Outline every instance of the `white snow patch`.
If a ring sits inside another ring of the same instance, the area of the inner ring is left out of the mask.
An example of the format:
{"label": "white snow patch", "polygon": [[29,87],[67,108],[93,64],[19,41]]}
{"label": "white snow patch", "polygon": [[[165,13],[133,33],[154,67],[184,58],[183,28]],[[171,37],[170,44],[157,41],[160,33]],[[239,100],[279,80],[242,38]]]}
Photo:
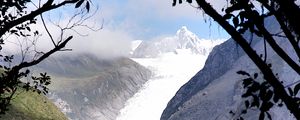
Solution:
{"label": "white snow patch", "polygon": [[134,52],[135,50],[142,42],[142,40],[134,40],[136,41],[132,41],[131,44],[131,49],[130,54],[133,54],[133,50]]}
{"label": "white snow patch", "polygon": [[65,101],[58,97],[55,93],[49,92],[48,97],[49,99],[53,101],[53,102],[64,114],[71,113],[72,113],[72,109],[71,109],[69,104]]}
{"label": "white snow patch", "polygon": [[175,94],[177,90],[200,70],[204,65],[207,56],[197,54],[193,54],[190,50],[186,49],[176,49],[177,53],[172,52],[163,54],[156,58],[133,58],[133,60],[144,66],[148,67],[150,69],[154,72],[155,76],[146,83],[143,88],[130,99],[126,103],[124,108],[120,112],[116,120],[159,120],[162,113],[168,102]]}
{"label": "white snow patch", "polygon": [[88,102],[90,100],[86,97],[84,97],[84,102]]}

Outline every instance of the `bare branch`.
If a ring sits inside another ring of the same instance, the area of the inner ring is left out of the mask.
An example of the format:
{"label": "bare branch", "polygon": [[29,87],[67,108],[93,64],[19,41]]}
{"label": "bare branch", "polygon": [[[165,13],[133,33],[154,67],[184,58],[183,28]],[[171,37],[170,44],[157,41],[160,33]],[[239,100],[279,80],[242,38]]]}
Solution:
{"label": "bare branch", "polygon": [[[287,26],[282,18],[283,16],[282,14],[278,12],[264,1],[265,0],[256,0],[258,1],[272,13],[273,13],[279,24],[280,24],[281,28],[286,36],[285,36],[289,41],[293,47],[298,57],[299,60],[300,58],[300,49],[296,39],[295,39],[296,37],[292,35],[292,34],[288,28],[288,26]],[[280,37],[284,37],[282,36],[277,36]]]}
{"label": "bare branch", "polygon": [[56,43],[55,43],[53,38],[46,25],[43,17],[41,13],[40,15],[41,19],[44,27],[47,33],[50,38],[50,39],[52,42],[55,48],[57,46]]}
{"label": "bare branch", "polygon": [[51,50],[47,52],[37,59],[30,62],[24,62],[18,65],[13,67],[12,70],[13,71],[18,71],[24,68],[29,67],[35,65],[39,63],[54,53],[60,50],[65,47],[65,46],[73,37],[74,36],[69,36],[68,38],[64,40],[61,44],[59,44],[54,48]]}
{"label": "bare branch", "polygon": [[296,102],[295,103],[292,97],[288,95],[280,81],[276,78],[274,74],[267,64],[265,64],[248,43],[246,39],[242,37],[240,33],[224,19],[223,18],[211,5],[204,0],[196,0],[198,4],[204,11],[206,13],[210,16],[224,28],[232,37],[242,48],[249,57],[256,65],[264,75],[265,80],[274,88],[274,92],[279,95],[279,96],[283,101],[294,116],[298,119],[300,119],[300,114],[295,113],[300,111]]}
{"label": "bare branch", "polygon": [[11,21],[3,26],[4,27],[0,29],[0,36],[4,35],[4,34],[12,28],[26,21],[30,20],[43,13],[47,11],[55,9],[67,4],[77,3],[76,2],[78,1],[76,0],[66,0],[58,4],[53,4],[52,6],[52,4],[54,0],[48,0],[41,8],[37,9],[34,11],[15,20]]}

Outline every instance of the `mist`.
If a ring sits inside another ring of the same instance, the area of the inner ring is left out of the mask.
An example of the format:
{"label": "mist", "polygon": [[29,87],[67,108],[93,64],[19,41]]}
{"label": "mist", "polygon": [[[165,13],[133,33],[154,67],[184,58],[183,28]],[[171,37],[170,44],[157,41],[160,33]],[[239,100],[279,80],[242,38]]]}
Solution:
{"label": "mist", "polygon": [[[131,49],[131,41],[134,40],[129,34],[123,31],[115,30],[111,28],[103,26],[103,28],[98,30],[94,31],[90,29],[82,27],[74,28],[76,32],[72,30],[66,32],[63,38],[67,38],[69,36],[73,36],[73,39],[70,41],[68,43],[64,49],[68,49],[72,51],[59,51],[52,55],[57,56],[70,54],[86,54],[86,53],[94,55],[102,59],[105,59],[117,57],[127,57]],[[54,46],[50,38],[46,32],[44,27],[41,22],[35,25],[32,25],[31,30],[37,30],[40,34],[40,36],[36,37],[31,36],[26,38],[14,36],[14,35],[9,36],[5,39],[5,43],[1,52],[5,54],[12,54],[19,55],[23,51],[27,51],[25,56],[31,56],[35,54],[35,51],[46,52],[54,48]],[[55,42],[60,38],[60,31],[57,27],[52,24],[47,24],[48,29],[53,37]],[[31,42],[35,41],[34,46]]]}
{"label": "mist", "polygon": [[89,53],[101,58],[108,58],[124,56],[128,56],[131,49],[131,45],[130,43],[133,39],[127,34],[123,32],[119,31],[113,31],[105,29],[96,32],[92,32],[88,33],[88,36],[79,36],[75,37],[73,41],[70,42],[67,46],[68,48],[72,48],[72,51],[76,53]]}

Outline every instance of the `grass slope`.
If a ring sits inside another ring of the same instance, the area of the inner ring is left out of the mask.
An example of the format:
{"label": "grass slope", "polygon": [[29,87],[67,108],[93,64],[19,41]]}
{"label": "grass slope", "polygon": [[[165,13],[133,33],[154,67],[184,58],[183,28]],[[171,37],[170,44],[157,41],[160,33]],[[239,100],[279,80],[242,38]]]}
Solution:
{"label": "grass slope", "polygon": [[36,93],[30,92],[28,92],[24,90],[18,90],[15,97],[14,98],[11,103],[11,106],[9,106],[9,110],[5,115],[1,115],[0,117],[2,117],[0,119],[7,120],[67,120],[67,119],[63,113],[50,101],[44,96]]}

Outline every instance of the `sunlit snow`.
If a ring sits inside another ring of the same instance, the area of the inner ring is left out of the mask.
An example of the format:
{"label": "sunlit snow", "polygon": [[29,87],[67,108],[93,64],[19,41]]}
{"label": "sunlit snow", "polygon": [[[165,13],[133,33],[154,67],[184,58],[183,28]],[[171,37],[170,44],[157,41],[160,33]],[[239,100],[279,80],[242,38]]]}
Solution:
{"label": "sunlit snow", "polygon": [[162,113],[168,102],[175,94],[177,90],[200,70],[204,65],[205,59],[206,61],[207,56],[196,54],[191,53],[189,49],[180,49],[182,50],[177,50],[176,54],[171,52],[160,55],[160,57],[156,58],[133,58],[133,60],[150,69],[154,72],[154,77],[147,82],[141,90],[130,99],[127,102],[124,108],[120,112],[119,117],[118,115],[117,120],[159,120]]}

